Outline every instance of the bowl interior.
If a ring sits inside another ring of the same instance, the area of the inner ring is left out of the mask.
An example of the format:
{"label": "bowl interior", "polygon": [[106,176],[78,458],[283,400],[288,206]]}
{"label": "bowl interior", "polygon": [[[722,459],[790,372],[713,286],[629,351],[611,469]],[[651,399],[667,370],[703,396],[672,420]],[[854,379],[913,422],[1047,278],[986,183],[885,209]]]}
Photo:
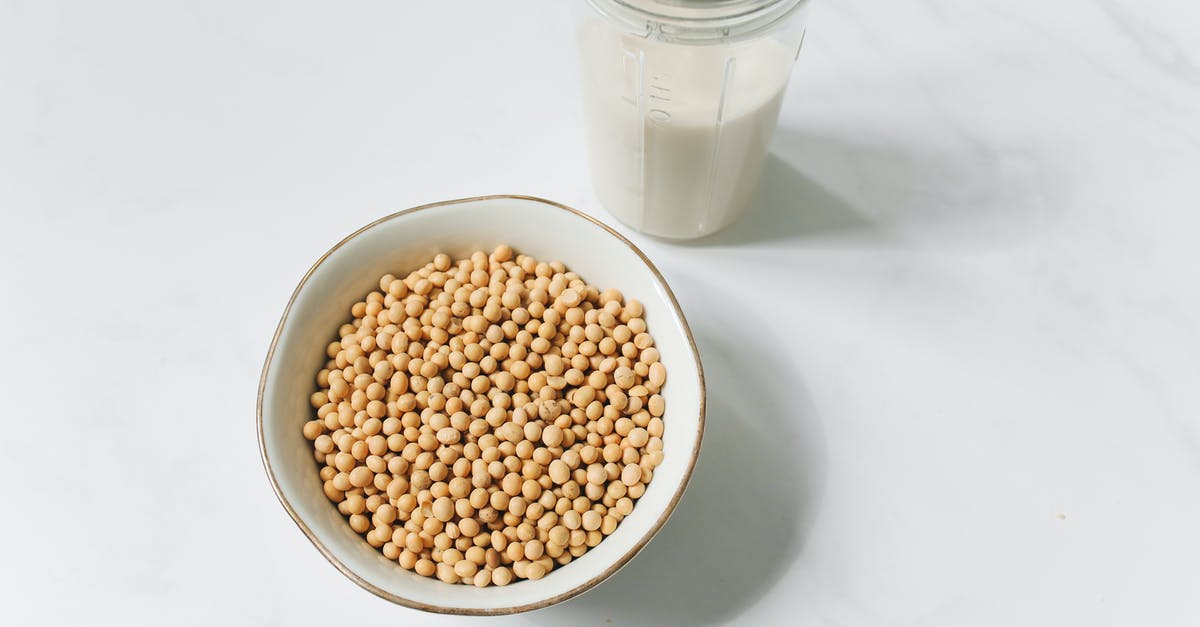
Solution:
{"label": "bowl interior", "polygon": [[[690,476],[702,434],[704,393],[699,359],[686,324],[671,293],[659,275],[628,241],[583,215],[544,200],[505,196],[462,200],[416,208],[377,221],[343,241],[310,271],[298,288],[282,320],[266,364],[260,394],[260,438],[263,457],[280,499],[319,550],[346,575],[377,595],[405,605],[433,611],[487,614],[523,611],[566,599],[598,583],[635,555],[665,521]],[[644,303],[647,322],[667,370],[664,460],[632,514],[596,548],[540,580],[480,589],[463,585],[450,585],[406,571],[357,536],[323,493],[309,442],[301,436],[301,425],[313,415],[308,402],[315,374],[325,360],[323,348],[349,315],[349,306],[377,286],[378,278],[389,271],[400,276],[441,251],[459,257],[478,249],[489,250],[502,242],[543,261],[559,260],[600,289],[614,287]]]}

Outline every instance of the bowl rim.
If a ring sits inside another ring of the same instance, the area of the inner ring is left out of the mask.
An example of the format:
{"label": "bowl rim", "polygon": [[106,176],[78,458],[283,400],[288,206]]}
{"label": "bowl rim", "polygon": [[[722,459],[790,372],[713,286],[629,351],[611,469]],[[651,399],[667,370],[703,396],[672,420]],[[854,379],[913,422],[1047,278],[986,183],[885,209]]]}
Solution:
{"label": "bowl rim", "polygon": [[[324,558],[346,577],[364,589],[379,597],[396,604],[414,609],[440,614],[482,616],[508,615],[545,608],[575,597],[591,589],[617,572],[637,555],[662,528],[676,508],[693,475],[702,444],[706,409],[706,391],[702,363],[694,337],[676,297],[662,274],[649,258],[632,242],[610,226],[585,213],[563,204],[534,196],[505,194],[498,194],[454,199],[424,204],[398,211],[375,220],[346,236],[322,255],[303,276],[291,295],[274,333],[264,363],[258,388],[256,408],[256,423],[260,457],[274,493],[293,521]],[[467,608],[432,604],[404,597],[378,587],[347,566],[316,536],[287,499],[277,480],[267,451],[263,417],[263,404],[268,374],[278,343],[297,297],[317,269],[335,252],[365,232],[385,222],[418,212],[450,205],[499,199],[512,199],[535,202],[567,212],[596,225],[634,252],[651,272],[663,291],[681,326],[695,364],[700,394],[698,419],[693,452],[679,484],[660,517],[632,548],[601,572],[578,586],[552,597],[528,604],[493,608]]]}

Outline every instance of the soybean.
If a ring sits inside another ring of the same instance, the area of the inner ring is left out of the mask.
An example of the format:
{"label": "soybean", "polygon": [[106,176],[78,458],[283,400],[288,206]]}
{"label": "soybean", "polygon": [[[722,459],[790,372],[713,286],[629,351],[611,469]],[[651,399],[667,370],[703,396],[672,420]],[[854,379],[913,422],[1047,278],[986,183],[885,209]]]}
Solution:
{"label": "soybean", "polygon": [[666,367],[647,324],[644,305],[616,290],[591,287],[559,262],[542,263],[502,245],[457,260],[442,252],[408,273],[385,274],[372,291],[348,308],[352,319],[338,327],[333,341],[320,346],[322,366],[306,399],[313,412],[301,425],[301,435],[311,443],[325,493],[356,533],[405,569],[452,584],[504,586],[519,578],[537,580],[600,543],[631,513],[663,459]]}

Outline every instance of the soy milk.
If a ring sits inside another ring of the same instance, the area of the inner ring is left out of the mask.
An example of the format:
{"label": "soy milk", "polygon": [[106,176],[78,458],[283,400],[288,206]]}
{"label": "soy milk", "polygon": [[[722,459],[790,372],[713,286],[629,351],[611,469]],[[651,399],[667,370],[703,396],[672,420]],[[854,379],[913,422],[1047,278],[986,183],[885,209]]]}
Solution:
{"label": "soy milk", "polygon": [[763,168],[770,136],[774,130],[795,51],[770,38],[716,45],[682,45],[647,39],[587,22],[581,30],[584,111],[590,167],[596,193],[606,209],[625,224],[657,237],[685,239],[708,235],[730,224],[749,207]]}

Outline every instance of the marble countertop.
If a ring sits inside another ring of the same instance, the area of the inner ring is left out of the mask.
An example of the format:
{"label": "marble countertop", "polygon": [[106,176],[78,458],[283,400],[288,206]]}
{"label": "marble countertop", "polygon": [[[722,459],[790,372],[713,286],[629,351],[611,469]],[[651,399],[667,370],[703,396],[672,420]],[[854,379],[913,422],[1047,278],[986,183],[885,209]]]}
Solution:
{"label": "marble countertop", "polygon": [[488,620],[440,617],[395,607],[361,590],[324,562],[279,506],[260,466],[253,422],[259,371],[278,317],[300,275],[336,240],[380,215],[428,201],[495,193],[531,194],[567,203],[613,223],[592,195],[585,169],[568,3],[532,0],[497,2],[32,1],[0,0],[0,323],[7,332],[0,369],[7,427],[0,432],[7,505],[0,509],[0,605],[14,624],[265,624],[546,625],[1197,625],[1200,617],[1200,6],[1171,0],[816,1],[755,210],[731,230],[692,245],[673,245],[631,234],[669,278],[694,328],[709,375],[709,430],[696,478],[671,522],[643,554],[611,580],[578,600],[531,614]]}

